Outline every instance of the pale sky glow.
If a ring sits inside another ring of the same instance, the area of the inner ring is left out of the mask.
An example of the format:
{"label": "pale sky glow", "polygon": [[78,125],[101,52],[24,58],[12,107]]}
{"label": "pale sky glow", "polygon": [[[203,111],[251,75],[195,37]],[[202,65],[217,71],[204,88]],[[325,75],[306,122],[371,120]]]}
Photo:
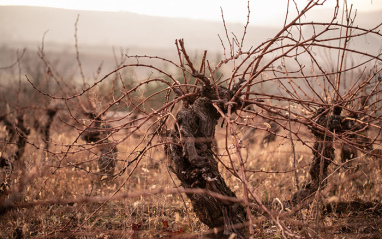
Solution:
{"label": "pale sky glow", "polygon": [[[109,11],[125,11],[148,15],[172,17],[182,17],[195,19],[199,19],[221,21],[221,16],[220,7],[222,7],[226,21],[237,22],[245,22],[247,13],[247,0],[154,0],[59,0],[0,0],[0,5],[18,5],[41,6],[71,9],[86,10]],[[251,24],[263,24],[271,21],[276,18],[284,17],[287,0],[250,0],[251,18]],[[347,0],[348,4],[353,4],[360,11],[382,10],[382,0]],[[306,0],[295,0],[301,7],[309,1]],[[328,0],[324,6],[333,7],[334,0]]]}

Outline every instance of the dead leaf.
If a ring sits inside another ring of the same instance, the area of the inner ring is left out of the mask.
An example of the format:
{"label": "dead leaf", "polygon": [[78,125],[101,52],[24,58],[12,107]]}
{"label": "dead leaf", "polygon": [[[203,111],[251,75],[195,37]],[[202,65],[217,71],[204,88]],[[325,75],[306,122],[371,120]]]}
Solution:
{"label": "dead leaf", "polygon": [[132,223],[132,230],[136,231],[141,229],[142,223],[143,222],[138,222],[140,223]]}
{"label": "dead leaf", "polygon": [[168,228],[168,222],[162,219],[161,219],[163,226],[163,228]]}

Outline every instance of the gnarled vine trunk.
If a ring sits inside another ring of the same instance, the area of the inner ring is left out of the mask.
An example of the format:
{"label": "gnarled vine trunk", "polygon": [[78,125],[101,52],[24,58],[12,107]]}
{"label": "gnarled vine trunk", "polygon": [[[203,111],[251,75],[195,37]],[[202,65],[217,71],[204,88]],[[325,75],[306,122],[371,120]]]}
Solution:
{"label": "gnarled vine trunk", "polygon": [[[195,100],[190,107],[182,109],[177,114],[175,128],[171,133],[172,143],[169,148],[169,152],[172,162],[172,170],[177,176],[184,188],[196,188],[205,189],[230,197],[237,197],[227,185],[218,170],[218,164],[213,155],[212,149],[215,133],[215,128],[220,117],[219,113],[214,107],[211,100],[218,99],[228,100],[233,96],[232,92],[223,87],[219,87],[219,98],[215,93],[205,94]],[[234,233],[240,238],[247,238],[247,232],[245,222],[247,221],[244,207],[240,204],[236,202],[221,200],[205,194],[187,194],[199,219],[205,224],[211,228],[217,228],[224,229],[219,231],[217,237],[221,238],[226,237]]]}
{"label": "gnarled vine trunk", "polygon": [[111,126],[107,124],[99,117],[92,113],[86,113],[90,118],[95,120],[94,125],[87,128],[83,133],[81,137],[88,143],[96,143],[97,147],[100,151],[100,155],[98,161],[99,171],[102,180],[105,176],[109,180],[114,175],[114,171],[116,166],[116,160],[118,152],[115,144],[109,142],[108,135],[110,134],[110,130]]}
{"label": "gnarled vine trunk", "polygon": [[[341,116],[342,108],[339,106],[335,106],[332,110],[320,108],[316,114],[317,120],[314,122],[319,125],[327,131],[314,127],[310,128],[315,137],[315,142],[312,150],[313,156],[311,167],[309,171],[311,178],[309,182],[304,187],[304,188],[297,192],[292,197],[292,202],[297,203],[313,195],[317,191],[319,187],[324,185],[322,181],[328,177],[328,167],[335,158],[334,139],[331,133],[335,133],[339,134],[347,132],[349,139],[355,140],[356,136],[354,132],[360,129],[360,125],[355,124],[357,117],[357,115],[353,115],[346,117]],[[357,153],[356,149],[346,144],[343,144],[341,150],[341,158],[343,162],[356,157]]]}

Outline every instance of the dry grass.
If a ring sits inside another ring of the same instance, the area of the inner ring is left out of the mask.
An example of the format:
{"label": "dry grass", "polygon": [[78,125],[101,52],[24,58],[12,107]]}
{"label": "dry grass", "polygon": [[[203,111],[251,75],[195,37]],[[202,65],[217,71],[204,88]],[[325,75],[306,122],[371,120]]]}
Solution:
{"label": "dry grass", "polygon": [[[98,203],[78,203],[62,205],[38,206],[30,208],[24,208],[12,210],[1,216],[0,225],[0,238],[11,238],[18,228],[22,230],[25,237],[40,236],[56,237],[61,235],[65,237],[67,231],[76,230],[79,236],[84,231],[91,234],[97,231],[96,235],[107,235],[111,229],[113,235],[118,234],[117,238],[124,234],[128,239],[134,224],[141,225],[140,229],[148,235],[155,235],[163,229],[163,221],[168,222],[169,228],[175,232],[181,230],[186,233],[196,232],[202,229],[206,229],[191,212],[189,201],[183,201],[180,195],[166,195],[160,194],[147,197],[129,198],[124,200],[108,202],[96,213],[92,215],[102,204]],[[101,181],[99,175],[90,173],[97,172],[97,160],[92,153],[86,152],[71,155],[65,158],[65,162],[75,163],[90,160],[90,163],[82,164],[84,169],[88,172],[72,167],[64,167],[53,173],[56,168],[48,166],[55,164],[56,157],[42,157],[40,152],[28,147],[22,164],[13,172],[11,188],[15,190],[22,184],[18,202],[25,202],[88,197],[106,196],[111,195],[117,190],[121,193],[140,191],[149,191],[156,188],[174,188],[174,176],[169,173],[166,160],[162,148],[153,149],[140,161],[138,167],[134,169],[137,163],[133,163],[123,175],[111,181]],[[132,150],[128,142],[118,146],[119,154],[118,158],[124,161]],[[73,139],[61,134],[61,143],[68,143]],[[117,171],[122,169],[124,162],[120,161],[117,165]],[[90,151],[97,153],[96,149]]]}
{"label": "dry grass", "polygon": [[[33,237],[62,238],[141,238],[183,236],[201,237],[209,229],[201,223],[193,213],[190,203],[184,194],[157,194],[150,196],[144,196],[108,202],[103,205],[101,202],[58,204],[13,209],[0,216],[0,238],[16,238],[21,234],[26,238]],[[17,203],[89,197],[110,196],[115,192],[122,193],[145,191],[161,188],[173,188],[179,186],[179,182],[168,169],[166,159],[162,147],[151,149],[139,163],[133,163],[123,175],[111,181],[100,181],[100,176],[89,172],[97,172],[97,160],[82,165],[88,172],[69,166],[61,168],[54,173],[55,168],[48,165],[55,165],[60,157],[43,157],[40,152],[29,145],[22,163],[16,166],[11,182],[12,196],[18,191]],[[356,179],[340,185],[323,200],[323,204],[313,202],[310,206],[284,221],[295,233],[306,237],[343,238],[355,238],[359,234],[366,238],[375,238],[382,235],[380,227],[381,220],[381,205],[377,203],[382,201],[381,191],[382,175],[381,168],[375,167],[368,174],[364,174]],[[278,140],[262,147],[257,143],[243,142],[243,150],[246,160],[246,168],[250,170],[262,170],[270,172],[248,173],[248,179],[255,192],[268,207],[276,209],[275,198],[287,203],[296,189],[294,172],[282,173],[292,169],[292,155],[290,145],[287,140]],[[274,224],[256,211],[254,217],[256,238],[278,238],[282,237]],[[298,170],[299,179],[302,183],[308,176],[309,164],[311,153],[309,149],[300,145],[295,145],[299,165],[308,165]],[[230,188],[240,197],[242,197],[242,184],[221,166],[222,174]],[[83,162],[93,157],[86,151],[65,157],[65,163]],[[119,154],[118,159],[127,160],[133,144],[128,141],[118,146]],[[330,181],[340,180],[356,169],[341,170],[330,177]],[[56,134],[53,138],[60,139],[60,143],[70,143],[74,135]],[[364,157],[357,161],[358,166],[366,165],[375,159]],[[340,203],[359,200],[361,206],[353,208]],[[337,202],[338,208],[323,208],[329,202]],[[220,155],[224,152],[224,140],[218,142]],[[364,202],[369,202],[370,207],[360,211]],[[124,162],[120,160],[117,165],[118,170],[122,169]],[[228,157],[222,157],[222,162],[229,164]],[[218,139],[223,132],[217,131]],[[261,139],[261,132],[257,135]],[[56,145],[55,150],[61,148]],[[332,164],[332,171],[336,168]]]}

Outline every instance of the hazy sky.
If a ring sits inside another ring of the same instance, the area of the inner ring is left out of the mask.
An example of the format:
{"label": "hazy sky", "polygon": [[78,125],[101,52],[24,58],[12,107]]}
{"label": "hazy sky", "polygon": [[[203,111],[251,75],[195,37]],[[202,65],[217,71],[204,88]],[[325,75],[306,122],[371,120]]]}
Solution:
{"label": "hazy sky", "polygon": [[[220,21],[221,17],[220,7],[222,7],[226,21],[241,22],[246,22],[248,0],[0,0],[0,5],[19,5],[42,6],[72,9],[87,10],[110,11],[126,11],[149,15],[175,17],[181,17],[199,19],[215,20]],[[284,17],[286,8],[287,0],[250,0],[251,18],[251,24],[258,24],[271,23],[273,19],[279,19]],[[382,0],[347,0],[348,4],[353,4],[359,11],[382,10]],[[327,0],[324,6],[332,7],[336,0]],[[309,0],[295,0],[301,7]]]}

